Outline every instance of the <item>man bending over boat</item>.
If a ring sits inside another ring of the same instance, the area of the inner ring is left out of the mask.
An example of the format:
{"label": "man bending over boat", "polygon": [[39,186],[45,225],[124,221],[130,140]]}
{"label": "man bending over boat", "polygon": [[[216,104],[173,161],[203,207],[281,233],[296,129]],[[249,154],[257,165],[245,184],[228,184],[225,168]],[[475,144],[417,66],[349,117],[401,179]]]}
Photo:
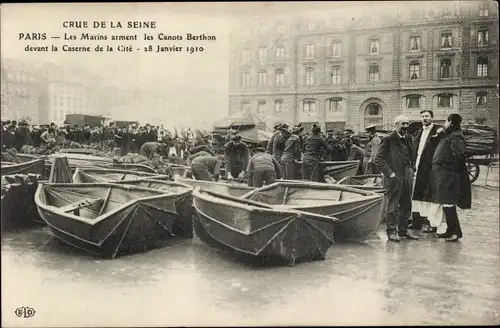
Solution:
{"label": "man bending over boat", "polygon": [[272,184],[276,179],[281,179],[282,175],[280,163],[271,155],[265,152],[265,148],[258,148],[254,149],[255,154],[251,157],[248,163],[247,169],[248,175],[248,185],[251,187],[261,187],[265,184],[267,185]]}
{"label": "man bending over boat", "polygon": [[235,177],[242,179],[245,175],[245,171],[247,167],[249,159],[249,151],[248,147],[245,143],[241,142],[241,135],[233,135],[232,140],[224,145],[225,151],[224,155],[226,164],[226,170],[228,179],[231,180]]}
{"label": "man bending over boat", "polygon": [[211,181],[218,181],[220,174],[220,169],[222,165],[222,161],[206,152],[202,151],[198,153],[196,157],[192,158],[191,163],[191,169],[192,173],[196,180]]}
{"label": "man bending over boat", "polygon": [[167,154],[167,145],[166,143],[154,142],[146,142],[141,146],[140,151],[140,155],[144,156],[150,160],[156,156],[158,155],[163,156]]}

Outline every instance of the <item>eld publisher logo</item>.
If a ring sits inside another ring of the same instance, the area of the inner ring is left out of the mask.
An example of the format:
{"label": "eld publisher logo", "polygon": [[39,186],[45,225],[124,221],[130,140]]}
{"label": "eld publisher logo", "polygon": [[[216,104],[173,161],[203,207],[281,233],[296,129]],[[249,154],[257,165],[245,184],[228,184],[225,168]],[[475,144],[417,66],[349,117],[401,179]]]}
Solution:
{"label": "eld publisher logo", "polygon": [[29,318],[34,316],[36,312],[33,308],[22,306],[24,307],[17,308],[15,311],[16,316],[22,318]]}

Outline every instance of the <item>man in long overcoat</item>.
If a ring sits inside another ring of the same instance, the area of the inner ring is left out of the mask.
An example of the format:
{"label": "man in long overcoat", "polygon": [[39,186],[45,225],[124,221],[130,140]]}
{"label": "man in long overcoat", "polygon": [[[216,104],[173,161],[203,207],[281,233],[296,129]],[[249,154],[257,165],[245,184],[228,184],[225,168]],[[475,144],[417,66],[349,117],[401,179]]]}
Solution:
{"label": "man in long overcoat", "polygon": [[395,130],[382,139],[381,143],[376,156],[374,164],[383,175],[384,187],[387,191],[388,202],[386,216],[387,227],[386,232],[390,241],[399,242],[401,238],[414,239],[419,239],[408,231],[408,222],[411,212],[412,183],[414,170],[412,141],[410,137],[407,133],[407,129],[409,124],[409,120],[405,115],[400,115],[395,118]]}
{"label": "man in long overcoat", "polygon": [[432,162],[432,158],[442,136],[438,131],[441,127],[433,123],[434,113],[430,110],[423,110],[420,112],[423,128],[417,134],[414,141],[414,159],[416,170],[413,195],[412,199],[413,221],[409,229],[423,230],[421,232],[428,233],[437,232],[437,227],[441,224],[442,216],[442,210],[434,204],[430,202],[430,196],[429,189],[431,176]]}

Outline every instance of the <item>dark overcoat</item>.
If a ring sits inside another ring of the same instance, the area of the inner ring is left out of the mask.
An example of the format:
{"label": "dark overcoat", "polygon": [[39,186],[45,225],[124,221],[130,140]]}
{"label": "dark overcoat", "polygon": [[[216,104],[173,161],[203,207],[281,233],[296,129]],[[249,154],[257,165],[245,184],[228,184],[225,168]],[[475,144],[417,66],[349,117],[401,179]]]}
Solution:
{"label": "dark overcoat", "polygon": [[[435,151],[443,135],[442,133],[437,134],[437,130],[442,127],[434,124],[430,131],[426,141],[420,158],[419,167],[416,168],[417,172],[414,184],[413,200],[420,201],[430,201],[430,194],[429,190],[431,177],[432,163],[432,159]],[[423,131],[422,129],[418,131],[413,144],[414,146],[414,157],[413,162],[416,163],[418,149]]]}
{"label": "dark overcoat", "polygon": [[382,172],[385,177],[389,177],[394,172],[397,178],[401,178],[405,176],[405,170],[403,153],[405,153],[403,141],[406,145],[406,148],[409,152],[408,156],[412,167],[414,166],[413,157],[414,159],[412,141],[407,133],[404,137],[404,141],[401,140],[398,134],[394,131],[383,138],[381,142],[374,160],[374,164],[378,171]]}
{"label": "dark overcoat", "polygon": [[456,205],[462,209],[471,209],[471,185],[465,162],[465,154],[466,150],[465,143],[465,137],[459,129],[458,131],[445,131],[442,139],[437,147],[432,160],[431,183],[430,190],[432,202],[440,204]]}

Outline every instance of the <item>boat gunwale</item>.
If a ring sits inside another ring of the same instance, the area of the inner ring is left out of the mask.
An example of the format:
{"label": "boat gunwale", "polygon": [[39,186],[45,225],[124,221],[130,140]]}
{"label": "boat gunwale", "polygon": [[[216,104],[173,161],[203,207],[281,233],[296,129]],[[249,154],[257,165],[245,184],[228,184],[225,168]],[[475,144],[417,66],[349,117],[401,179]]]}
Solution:
{"label": "boat gunwale", "polygon": [[[183,181],[194,181],[199,182],[202,184],[212,184],[222,186],[224,186],[236,189],[253,191],[257,189],[256,188],[245,185],[234,185],[229,183],[225,183],[212,181],[198,180],[190,179],[179,177],[175,177],[175,181],[186,184],[187,183]],[[193,188],[202,187],[198,186],[194,187],[193,185]]]}
{"label": "boat gunwale", "polygon": [[[134,171],[121,169],[114,169],[102,168],[98,167],[100,168],[76,168],[75,172],[74,172],[72,177],[74,181],[78,174],[82,173],[84,174],[90,172],[90,173],[94,172],[105,173],[113,173],[134,174],[139,174],[137,175],[145,174],[145,176],[138,178],[139,179],[150,177],[151,178],[167,178],[170,176],[151,172]],[[108,182],[113,182],[130,181],[128,180],[112,180]],[[85,183],[83,182],[78,182],[81,183]]]}
{"label": "boat gunwale", "polygon": [[330,222],[335,222],[339,220],[338,218],[332,216],[328,216],[316,213],[309,212],[294,208],[286,208],[279,206],[275,206],[260,202],[219,193],[198,187],[193,190],[193,204],[197,198],[198,198],[206,202],[213,203],[205,194],[209,194],[211,198],[216,198],[218,204],[234,207],[249,212],[278,213],[276,214],[292,215],[296,218],[305,216],[323,220]]}
{"label": "boat gunwale", "polygon": [[[167,194],[158,189],[139,187],[140,186],[109,183],[83,183],[79,184],[71,183],[42,183],[38,185],[35,195],[35,204],[39,207],[46,211],[82,222],[94,226],[102,221],[132,205],[140,201],[146,201],[160,199],[175,196],[180,196],[184,193],[175,193]],[[82,187],[88,188],[95,187],[104,187],[124,189],[135,189],[141,191],[145,191],[159,193],[157,195],[133,199],[119,207],[100,215],[93,219],[84,218],[67,212],[61,211],[59,207],[48,205],[41,201],[40,196],[44,187],[75,187],[73,188]]]}
{"label": "boat gunwale", "polygon": [[350,178],[357,180],[357,179],[376,178],[381,178],[383,177],[382,174],[363,174],[365,175],[348,176],[341,179],[336,182],[336,184],[341,184],[348,179],[352,179]]}
{"label": "boat gunwale", "polygon": [[43,161],[45,165],[45,159],[41,158],[34,158],[33,160],[19,163],[11,162],[1,162],[4,163],[10,163],[12,164],[2,165],[1,168],[9,168],[16,167],[27,166],[38,163]]}

